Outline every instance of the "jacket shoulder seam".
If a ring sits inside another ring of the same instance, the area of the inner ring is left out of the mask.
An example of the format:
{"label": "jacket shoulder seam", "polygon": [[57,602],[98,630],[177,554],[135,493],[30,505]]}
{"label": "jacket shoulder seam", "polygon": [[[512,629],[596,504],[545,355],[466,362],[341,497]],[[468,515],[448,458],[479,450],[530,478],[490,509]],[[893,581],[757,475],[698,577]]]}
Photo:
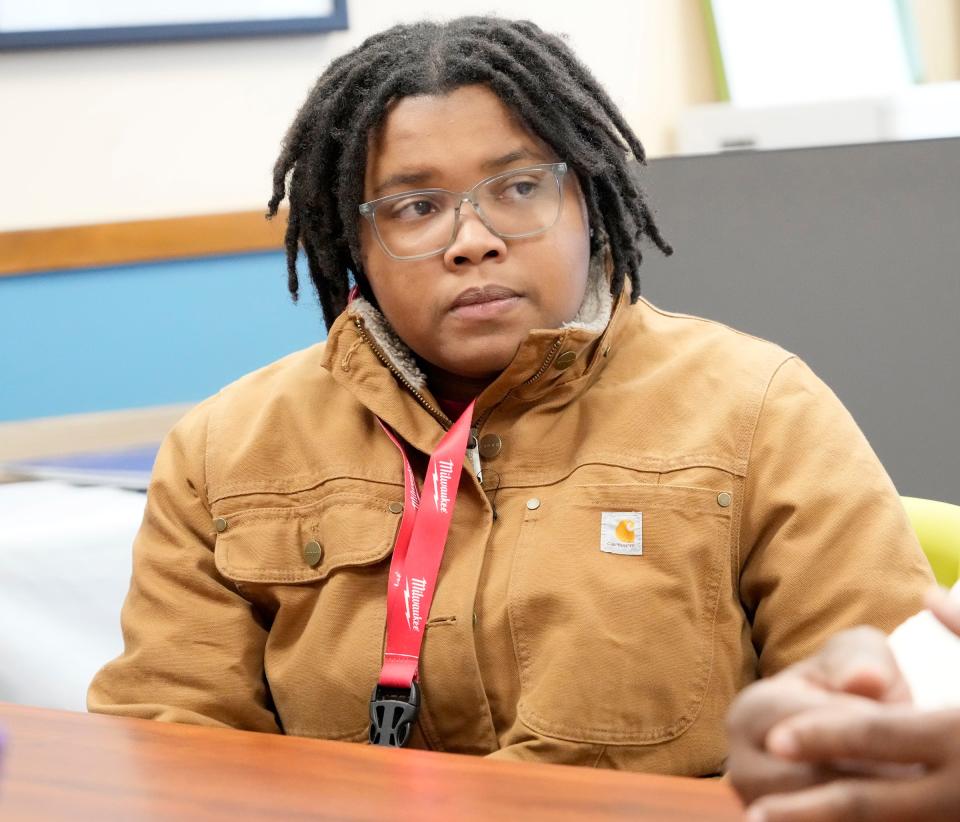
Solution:
{"label": "jacket shoulder seam", "polygon": [[[213,418],[222,400],[222,389],[210,398],[210,407],[206,415],[204,430],[203,450],[204,454],[204,466],[203,489],[205,507],[210,511],[210,500],[214,495],[211,491],[211,477],[215,465],[212,445],[215,445],[215,422]],[[213,426],[214,431],[210,431]]]}
{"label": "jacket shoulder seam", "polygon": [[666,318],[688,320],[726,330],[735,335],[751,340],[762,343],[766,346],[780,348],[786,355],[795,356],[777,343],[771,341],[716,320],[680,312],[671,312],[654,305],[642,297],[640,299],[655,313]]}
{"label": "jacket shoulder seam", "polygon": [[750,475],[753,450],[761,418],[773,383],[779,373],[788,362],[800,360],[796,355],[790,354],[780,361],[770,374],[756,407],[752,420],[752,428],[743,462],[744,466],[743,484],[744,492],[744,498],[741,503],[737,524],[737,535],[735,546],[737,554],[735,563],[738,577],[740,569],[740,558],[742,554],[742,524],[743,518],[742,514]]}

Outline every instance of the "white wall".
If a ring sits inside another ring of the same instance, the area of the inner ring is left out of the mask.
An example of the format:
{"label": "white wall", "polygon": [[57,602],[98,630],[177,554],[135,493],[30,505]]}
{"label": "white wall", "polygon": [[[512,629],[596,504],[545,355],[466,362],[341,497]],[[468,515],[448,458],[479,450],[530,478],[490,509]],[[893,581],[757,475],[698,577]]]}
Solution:
{"label": "white wall", "polygon": [[0,54],[0,231],[7,230],[262,208],[270,195],[270,172],[282,137],[313,82],[331,60],[372,33],[402,20],[491,12],[531,19],[550,31],[569,34],[574,47],[619,104],[653,156],[671,147],[673,118],[682,106],[712,98],[713,90],[699,0],[569,0],[407,0],[403,5],[389,0],[348,0],[349,31],[313,36],[20,52]]}

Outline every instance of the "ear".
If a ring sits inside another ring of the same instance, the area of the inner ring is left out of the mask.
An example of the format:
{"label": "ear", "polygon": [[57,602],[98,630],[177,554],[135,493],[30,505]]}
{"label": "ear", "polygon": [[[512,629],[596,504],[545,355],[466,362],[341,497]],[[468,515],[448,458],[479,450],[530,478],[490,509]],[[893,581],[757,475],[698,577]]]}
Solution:
{"label": "ear", "polygon": [[602,267],[606,277],[606,281],[610,283],[612,278],[613,270],[613,261],[612,252],[607,234],[602,228],[596,228],[590,227],[590,244],[591,266]]}

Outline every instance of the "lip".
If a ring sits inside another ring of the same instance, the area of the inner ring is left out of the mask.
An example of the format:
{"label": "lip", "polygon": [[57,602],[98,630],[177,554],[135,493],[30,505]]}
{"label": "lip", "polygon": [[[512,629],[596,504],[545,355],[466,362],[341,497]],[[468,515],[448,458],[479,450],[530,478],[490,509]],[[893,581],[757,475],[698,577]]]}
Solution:
{"label": "lip", "polygon": [[482,287],[473,287],[461,292],[451,305],[451,310],[461,307],[508,299],[520,296],[514,291],[504,286],[493,284]]}
{"label": "lip", "polygon": [[460,293],[450,306],[450,312],[463,319],[486,319],[494,317],[512,308],[520,300],[520,295],[512,289],[496,284],[491,284],[481,287],[469,288]]}

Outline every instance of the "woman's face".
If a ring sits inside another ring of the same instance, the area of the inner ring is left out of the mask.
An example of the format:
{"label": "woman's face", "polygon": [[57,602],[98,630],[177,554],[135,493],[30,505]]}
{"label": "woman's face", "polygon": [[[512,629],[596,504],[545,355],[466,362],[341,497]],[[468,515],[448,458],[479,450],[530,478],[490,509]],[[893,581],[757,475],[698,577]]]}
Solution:
{"label": "woman's face", "polygon": [[[444,253],[420,260],[397,260],[384,253],[368,220],[361,220],[362,265],[381,309],[402,340],[428,364],[455,375],[475,379],[492,378],[508,365],[531,328],[554,328],[575,317],[584,296],[589,262],[589,228],[582,194],[571,169],[563,179],[563,205],[558,220],[551,228],[535,236],[504,240],[489,231],[468,202],[461,207],[459,230],[453,243]],[[482,85],[463,86],[446,95],[406,97],[395,103],[370,148],[364,183],[364,201],[415,189],[437,188],[466,192],[482,179],[517,168],[565,160],[529,132],[495,94]]]}

